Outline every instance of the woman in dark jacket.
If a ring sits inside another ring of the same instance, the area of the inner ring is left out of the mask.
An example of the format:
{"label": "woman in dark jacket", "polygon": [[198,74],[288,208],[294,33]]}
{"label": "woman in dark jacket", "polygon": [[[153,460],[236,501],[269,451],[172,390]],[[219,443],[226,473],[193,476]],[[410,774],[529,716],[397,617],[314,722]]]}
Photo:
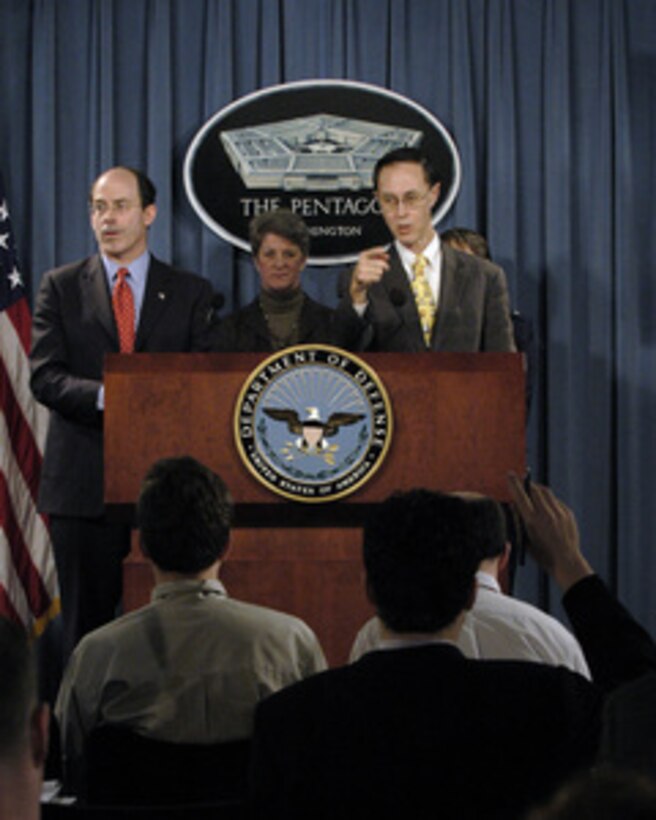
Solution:
{"label": "woman in dark jacket", "polygon": [[309,252],[310,237],[306,224],[298,215],[287,209],[264,212],[253,219],[249,227],[250,239],[255,266],[260,276],[261,289],[259,295],[249,304],[220,321],[215,332],[213,349],[222,352],[272,352],[297,344],[332,344],[344,347],[350,346],[349,333],[336,319],[336,311],[311,299],[301,288],[301,277]]}

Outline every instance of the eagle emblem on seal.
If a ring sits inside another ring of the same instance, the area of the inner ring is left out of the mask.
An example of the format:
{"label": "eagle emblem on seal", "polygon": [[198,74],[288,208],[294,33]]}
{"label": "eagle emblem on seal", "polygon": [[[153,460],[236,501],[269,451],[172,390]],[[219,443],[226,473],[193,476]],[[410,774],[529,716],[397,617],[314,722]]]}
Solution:
{"label": "eagle emblem on seal", "polygon": [[[324,422],[320,416],[320,410],[316,407],[306,407],[307,416],[302,421],[297,411],[291,408],[280,408],[264,407],[263,412],[272,419],[286,423],[289,432],[296,436],[293,445],[300,454],[307,455],[315,455],[327,457],[337,449],[337,445],[331,446],[327,439],[336,436],[342,426],[354,424],[366,417],[363,413],[341,412],[333,412]],[[288,459],[290,454],[289,447],[285,448]]]}

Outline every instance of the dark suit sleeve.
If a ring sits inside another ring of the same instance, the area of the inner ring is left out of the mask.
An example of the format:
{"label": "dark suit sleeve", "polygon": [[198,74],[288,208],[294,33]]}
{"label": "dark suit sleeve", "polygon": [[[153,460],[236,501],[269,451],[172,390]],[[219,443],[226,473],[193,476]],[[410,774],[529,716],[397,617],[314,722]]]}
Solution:
{"label": "dark suit sleeve", "polygon": [[495,265],[488,266],[488,272],[482,345],[482,351],[512,352],[516,351],[509,302],[509,296],[506,278],[502,269]]}
{"label": "dark suit sleeve", "polygon": [[260,703],[255,711],[255,720],[254,739],[251,751],[249,782],[249,800],[250,816],[254,818],[266,817],[275,818],[284,816],[284,801],[283,794],[284,770],[280,770],[278,765],[280,758],[274,738],[271,733],[267,716],[262,716]]}
{"label": "dark suit sleeve", "polygon": [[211,347],[212,351],[227,353],[250,352],[273,352],[273,347],[265,317],[259,305],[259,300],[255,299],[247,305],[223,318],[212,326],[211,341]]}
{"label": "dark suit sleeve", "polygon": [[354,308],[351,301],[349,289],[353,268],[341,272],[338,281],[338,304],[335,311],[334,322],[335,343],[342,348],[355,352],[359,352],[367,350],[371,347],[374,334],[368,311],[361,317]]}
{"label": "dark suit sleeve", "polygon": [[192,311],[190,333],[190,344],[189,351],[194,352],[203,352],[211,349],[211,319],[213,311],[212,304],[212,297],[213,293],[211,285],[208,280],[198,276],[194,276],[197,288],[197,294]]}
{"label": "dark suit sleeve", "polygon": [[599,758],[602,763],[620,767],[644,770],[648,774],[656,773],[656,673],[652,672],[619,688],[609,696],[605,705],[602,736],[599,753]]}
{"label": "dark suit sleeve", "polygon": [[222,319],[212,327],[210,349],[216,352],[227,353],[252,352],[272,352],[272,347],[266,327],[260,327],[248,319],[248,313],[253,313],[250,307],[233,313]]}
{"label": "dark suit sleeve", "polygon": [[83,424],[96,426],[101,422],[97,406],[97,398],[101,380],[90,374],[86,377],[72,374],[64,322],[64,310],[61,293],[58,289],[54,276],[50,272],[45,274],[37,297],[33,318],[32,332],[31,367],[31,388],[37,400],[48,407],[57,411],[68,420]]}
{"label": "dark suit sleeve", "polygon": [[609,590],[598,576],[594,575],[585,578],[570,588],[562,599],[577,638],[583,649],[595,683],[605,691],[609,691],[656,668],[656,645],[648,634]]}
{"label": "dark suit sleeve", "polygon": [[332,317],[331,343],[346,350],[357,352],[366,350],[371,336],[371,329],[368,322],[358,315],[349,301],[341,301],[333,312]]}
{"label": "dark suit sleeve", "polygon": [[[307,795],[315,780],[305,776],[310,760],[316,760],[316,749],[307,740],[307,727],[312,724],[311,716],[303,717],[308,708],[304,696],[289,699],[286,693],[296,691],[296,686],[292,685],[261,701],[256,708],[254,720],[254,731],[251,751],[249,785],[249,805],[251,817],[272,820],[290,820],[304,816],[298,813],[298,806],[310,806],[317,795]],[[315,815],[323,817],[324,813],[319,809]]]}
{"label": "dark suit sleeve", "polygon": [[215,321],[211,329],[210,338],[210,349],[215,352],[224,352],[232,353],[238,351],[236,337],[236,330],[234,317],[232,314],[228,316]]}

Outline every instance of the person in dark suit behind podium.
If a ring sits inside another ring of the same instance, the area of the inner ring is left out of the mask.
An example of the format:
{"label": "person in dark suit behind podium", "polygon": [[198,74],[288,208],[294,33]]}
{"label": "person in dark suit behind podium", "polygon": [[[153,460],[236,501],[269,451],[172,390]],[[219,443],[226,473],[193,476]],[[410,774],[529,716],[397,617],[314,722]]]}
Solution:
{"label": "person in dark suit behind podium", "polygon": [[357,321],[342,321],[337,325],[335,310],[313,300],[302,290],[301,277],[309,253],[310,239],[308,228],[302,218],[287,208],[264,212],[251,220],[249,231],[254,263],[260,277],[260,293],[252,302],[221,320],[213,331],[212,349],[218,352],[272,352],[297,344],[333,344],[347,349],[355,344],[360,332]]}
{"label": "person in dark suit behind podium", "polygon": [[435,350],[463,352],[515,351],[505,274],[498,266],[443,245],[432,223],[432,209],[439,196],[440,184],[427,157],[416,148],[401,148],[388,153],[379,160],[374,170],[374,187],[384,220],[395,240],[391,248],[375,247],[361,253],[354,269],[341,278],[339,311],[342,317],[355,310],[361,320],[360,348],[373,351],[416,352]]}
{"label": "person in dark suit behind podium", "polygon": [[[34,311],[31,359],[31,388],[37,400],[51,409],[38,501],[40,510],[50,515],[51,532],[61,591],[63,618],[63,654],[66,659],[81,636],[113,618],[122,593],[122,561],[130,549],[130,526],[106,519],[103,497],[103,359],[108,352],[179,352],[203,350],[209,347],[212,289],[207,279],[173,268],[149,254],[146,235],[157,214],[155,185],[142,173],[126,167],[114,167],[102,173],[90,189],[90,220],[98,245],[98,255],[47,272],[42,280]],[[113,300],[125,306],[113,308]]]}
{"label": "person in dark suit behind podium", "polygon": [[256,818],[402,817],[423,818],[516,818],[579,768],[592,764],[597,749],[604,689],[656,666],[655,643],[612,597],[580,552],[574,515],[545,488],[534,486],[531,498],[526,497],[519,481],[513,478],[512,491],[538,557],[565,592],[564,602],[595,677],[595,684],[567,669],[522,661],[469,660],[453,644],[474,597],[477,560],[468,500],[423,490],[393,496],[381,505],[365,528],[363,549],[367,590],[386,629],[386,644],[349,666],[321,673],[263,700],[256,711],[251,792]]}
{"label": "person in dark suit behind podium", "polygon": [[[530,411],[537,363],[535,350],[533,325],[532,321],[517,310],[512,310],[511,315],[515,348],[525,356],[526,386],[525,388],[527,417]],[[466,254],[473,255],[492,262],[488,241],[483,235],[471,229],[460,227],[456,227],[446,230],[440,237],[443,245],[448,245]]]}

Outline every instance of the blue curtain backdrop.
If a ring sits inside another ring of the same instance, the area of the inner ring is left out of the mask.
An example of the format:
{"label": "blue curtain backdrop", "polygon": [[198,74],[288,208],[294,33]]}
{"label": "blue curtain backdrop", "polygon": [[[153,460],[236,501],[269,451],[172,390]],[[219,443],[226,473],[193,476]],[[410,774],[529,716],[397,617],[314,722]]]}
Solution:
{"label": "blue curtain backdrop", "polygon": [[[253,294],[256,280],[248,259],[208,231],[191,210],[182,187],[182,160],[193,134],[208,117],[234,99],[264,86],[309,78],[344,78],[380,85],[409,96],[434,113],[453,134],[463,157],[462,192],[442,227],[459,223],[487,233],[494,256],[507,270],[514,305],[534,320],[539,346],[539,377],[529,428],[529,457],[535,476],[550,483],[576,509],[590,561],[653,632],[656,627],[656,609],[651,602],[656,576],[655,507],[651,481],[656,469],[653,427],[656,416],[656,288],[654,284],[656,160],[656,4],[651,0],[0,0],[0,154],[23,268],[34,292],[44,270],[90,253],[94,247],[85,209],[88,185],[101,169],[119,162],[142,167],[158,184],[160,212],[151,237],[155,253],[207,276],[227,298],[227,311]],[[558,611],[557,601],[531,566],[520,572],[518,592]],[[336,270],[315,269],[305,273],[309,292],[328,303],[334,303]]]}

